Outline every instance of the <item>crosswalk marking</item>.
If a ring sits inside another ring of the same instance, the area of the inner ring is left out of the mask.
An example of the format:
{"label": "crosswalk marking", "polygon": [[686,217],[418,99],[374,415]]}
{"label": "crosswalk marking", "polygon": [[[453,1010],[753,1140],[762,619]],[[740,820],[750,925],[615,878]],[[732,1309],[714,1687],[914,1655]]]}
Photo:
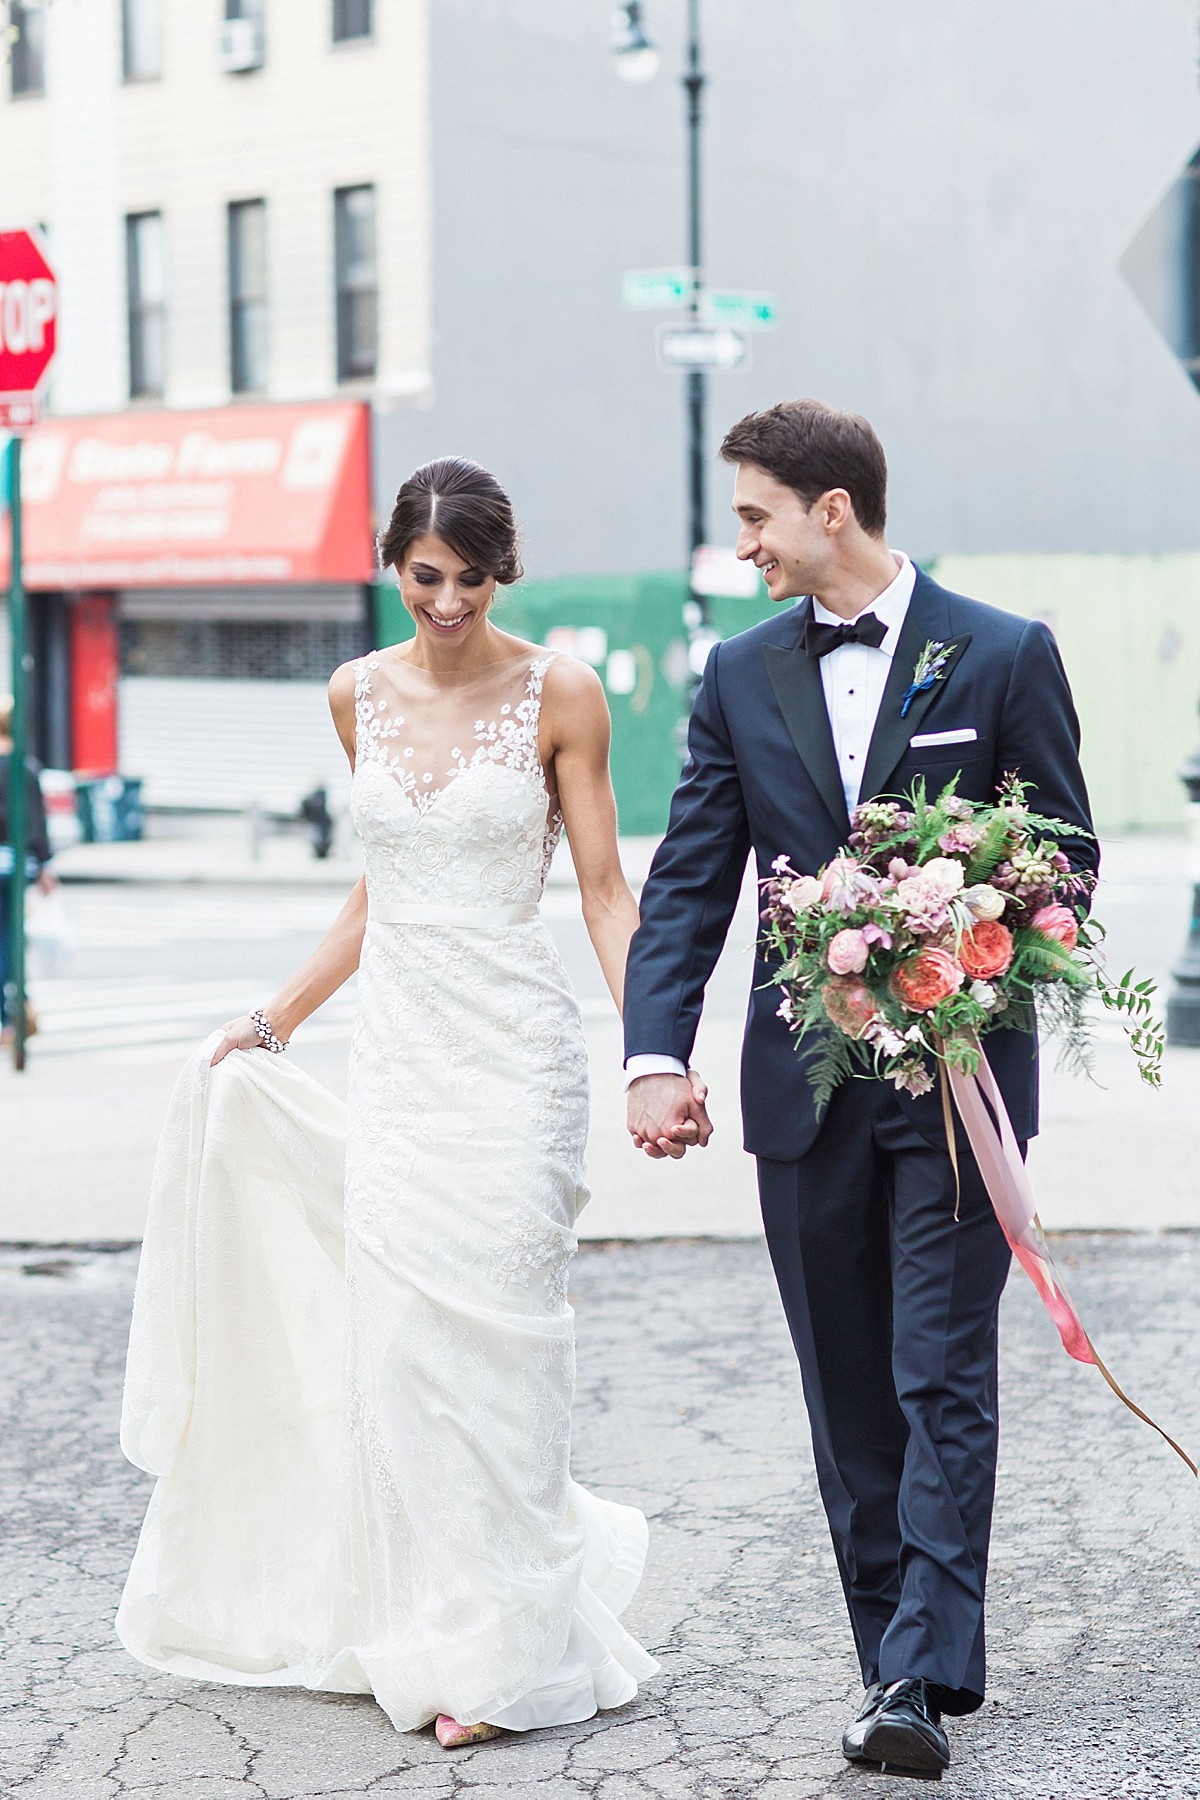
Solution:
{"label": "crosswalk marking", "polygon": [[[118,1051],[184,1052],[229,1019],[245,1013],[248,987],[245,981],[154,982],[46,979],[31,985],[30,998],[38,1014],[39,1029],[30,1043],[30,1057],[107,1056]],[[304,1027],[305,1043],[333,1042],[349,1038],[355,1011],[355,985],[353,979],[324,1005]],[[613,1017],[611,1002],[603,998],[580,1003],[585,1019]]]}
{"label": "crosswalk marking", "polygon": [[[31,985],[31,1000],[38,1014],[39,1029],[30,1046],[31,1057],[99,1054],[122,1049],[188,1047],[246,1009],[248,984],[244,981],[162,983],[121,981],[46,979]],[[323,1007],[306,1035],[307,1039],[348,1037],[354,1014],[353,985],[349,984]]]}

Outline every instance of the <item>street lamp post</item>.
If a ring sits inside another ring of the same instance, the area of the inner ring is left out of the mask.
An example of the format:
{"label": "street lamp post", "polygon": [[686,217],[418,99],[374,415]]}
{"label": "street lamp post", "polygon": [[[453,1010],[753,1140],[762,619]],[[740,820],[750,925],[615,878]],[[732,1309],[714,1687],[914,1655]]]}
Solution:
{"label": "street lamp post", "polygon": [[1200,747],[1180,772],[1189,799],[1189,833],[1192,845],[1193,904],[1189,931],[1182,957],[1174,971],[1174,988],[1168,999],[1166,1022],[1168,1044],[1200,1048]]}
{"label": "street lamp post", "polygon": [[[702,248],[701,153],[702,97],[708,79],[703,71],[700,32],[700,0],[687,0],[687,36],[685,71],[680,80],[684,92],[687,135],[687,230],[688,264],[694,274],[688,313],[698,323],[702,288]],[[688,371],[686,387],[688,527],[689,568],[694,551],[706,541],[705,443],[707,384],[704,370],[693,368]],[[627,81],[640,83],[653,78],[660,64],[659,52],[646,34],[641,0],[630,0],[615,10],[611,45],[618,74]]]}
{"label": "street lamp post", "polygon": [[[702,70],[699,30],[699,0],[688,0],[688,28],[687,67],[681,81],[685,92],[688,139],[688,232],[689,264],[695,272],[690,308],[693,318],[698,318],[702,283],[701,140],[702,94],[707,80]],[[706,375],[699,368],[688,372],[689,565],[696,549],[706,541],[705,467]]]}

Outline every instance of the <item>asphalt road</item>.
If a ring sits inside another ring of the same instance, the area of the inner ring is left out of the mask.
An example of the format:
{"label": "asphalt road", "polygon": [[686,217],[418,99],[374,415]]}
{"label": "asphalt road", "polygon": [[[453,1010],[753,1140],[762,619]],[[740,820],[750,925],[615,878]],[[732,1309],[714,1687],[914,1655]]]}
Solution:
{"label": "asphalt road", "polygon": [[[762,1245],[682,1242],[587,1248],[577,1260],[573,1285],[581,1346],[575,1472],[602,1493],[641,1504],[652,1518],[651,1562],[629,1622],[663,1667],[632,1706],[589,1723],[445,1754],[428,1732],[399,1738],[370,1700],[216,1687],[158,1676],[129,1660],[112,1635],[112,1619],[149,1483],[120,1459],[115,1430],[135,1253],[0,1253],[0,1790],[7,1800],[335,1800],[367,1795],[449,1800],[793,1800],[898,1793],[901,1779],[846,1768],[837,1741],[859,1691],[840,1594],[811,1468],[795,1368]],[[1095,1371],[1067,1361],[1027,1282],[1016,1277],[1005,1298],[1002,1367],[1004,1429],[991,1585],[991,1692],[983,1712],[952,1726],[953,1767],[941,1786],[949,1800],[1124,1800],[1197,1795],[1200,1737],[1196,1699],[1200,1557],[1196,1484],[1158,1439],[1117,1404]],[[1062,1252],[1068,1278],[1107,1358],[1132,1391],[1193,1449],[1200,1445],[1197,1314],[1200,1235],[1071,1237]]]}

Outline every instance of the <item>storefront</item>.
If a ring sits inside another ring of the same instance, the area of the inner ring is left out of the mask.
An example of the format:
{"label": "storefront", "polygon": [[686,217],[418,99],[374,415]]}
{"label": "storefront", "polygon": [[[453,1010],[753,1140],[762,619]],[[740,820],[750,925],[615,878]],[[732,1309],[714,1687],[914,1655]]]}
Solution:
{"label": "storefront", "polygon": [[[189,413],[128,412],[108,418],[51,419],[29,436],[24,453],[25,572],[30,598],[35,748],[52,765],[141,777],[149,808],[294,810],[300,797],[318,783],[344,799],[348,770],[328,714],[325,686],[334,667],[369,647],[372,552],[368,407],[359,404],[250,406]],[[7,585],[8,532],[0,542],[0,586]]]}

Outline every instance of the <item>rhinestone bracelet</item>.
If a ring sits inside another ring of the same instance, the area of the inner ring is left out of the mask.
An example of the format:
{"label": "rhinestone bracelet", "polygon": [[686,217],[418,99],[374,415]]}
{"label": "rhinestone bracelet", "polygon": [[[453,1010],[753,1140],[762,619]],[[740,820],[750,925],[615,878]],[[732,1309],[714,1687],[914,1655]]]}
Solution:
{"label": "rhinestone bracelet", "polygon": [[282,1054],[288,1047],[288,1040],[283,1040],[277,1035],[261,1009],[257,1009],[251,1015],[251,1019],[263,1047],[274,1054]]}

